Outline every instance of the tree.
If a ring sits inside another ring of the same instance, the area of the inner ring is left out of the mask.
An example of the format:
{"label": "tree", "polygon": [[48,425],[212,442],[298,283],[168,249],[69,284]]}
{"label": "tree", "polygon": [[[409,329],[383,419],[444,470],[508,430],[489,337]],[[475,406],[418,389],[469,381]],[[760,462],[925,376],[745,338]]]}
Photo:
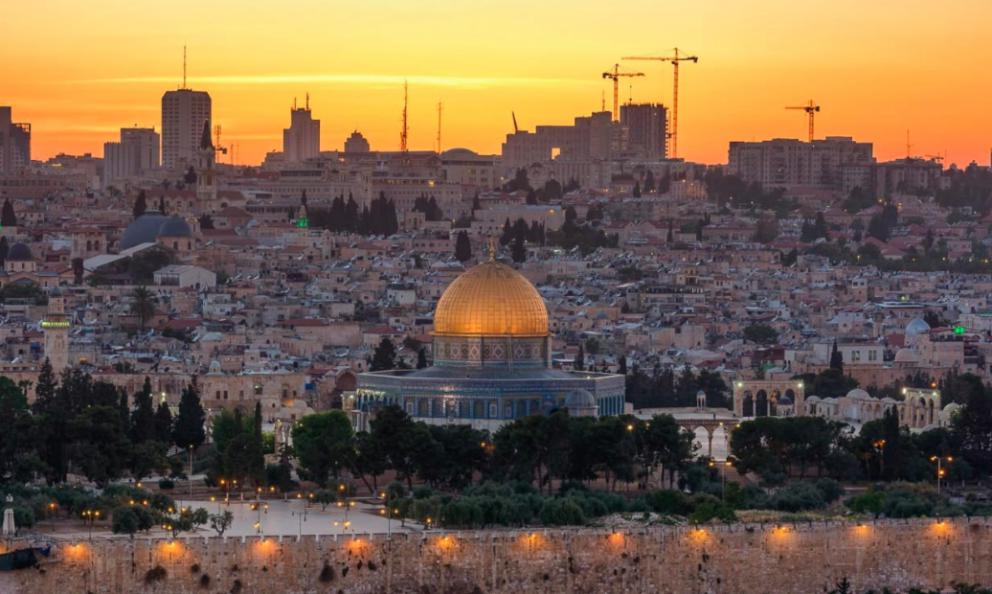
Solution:
{"label": "tree", "polygon": [[527,252],[524,240],[521,236],[517,236],[511,245],[511,256],[513,261],[518,264],[526,261],[527,256]]}
{"label": "tree", "polygon": [[145,190],[141,189],[136,198],[134,203],[132,212],[134,218],[138,218],[146,212],[147,208],[147,200]]}
{"label": "tree", "polygon": [[209,519],[210,527],[217,533],[218,537],[223,537],[224,533],[233,524],[233,512],[226,510],[216,514],[210,514]]}
{"label": "tree", "polygon": [[421,347],[418,351],[418,357],[416,367],[418,369],[423,369],[428,367],[428,362],[425,348]]}
{"label": "tree", "polygon": [[130,438],[135,443],[139,443],[156,438],[155,415],[153,404],[150,378],[146,376],[141,390],[134,394],[134,409],[131,413],[130,422]]}
{"label": "tree", "polygon": [[634,187],[633,185],[632,193],[632,197],[637,198],[641,197],[641,190],[640,183],[636,181]]}
{"label": "tree", "polygon": [[758,220],[753,240],[762,243],[770,243],[776,239],[779,232],[777,219],[773,217],[763,217]]}
{"label": "tree", "polygon": [[161,401],[156,410],[154,422],[155,431],[154,432],[154,439],[159,442],[167,445],[172,443],[173,421],[171,411],[168,405],[165,401]]}
{"label": "tree", "polygon": [[131,312],[138,317],[140,329],[144,330],[148,320],[155,314],[155,297],[145,286],[139,286],[133,290],[132,297]]}
{"label": "tree", "polygon": [[842,353],[839,351],[836,339],[833,342],[829,365],[831,369],[834,369],[843,372],[843,358]]}
{"label": "tree", "polygon": [[455,251],[454,253],[456,259],[463,263],[469,261],[472,257],[471,243],[469,239],[468,234],[464,231],[459,231],[456,237]]}
{"label": "tree", "polygon": [[576,355],[573,364],[573,368],[577,371],[583,371],[585,368],[585,359],[584,348],[582,344],[580,344]]}
{"label": "tree", "polygon": [[0,478],[25,483],[33,478],[34,472],[45,469],[35,445],[37,427],[35,419],[30,414],[24,389],[6,377],[0,377],[0,418],[4,418],[4,430],[0,436]]}
{"label": "tree", "polygon": [[132,538],[139,528],[139,520],[137,515],[131,507],[125,506],[114,509],[112,516],[112,532],[116,534],[127,534]]}
{"label": "tree", "polygon": [[383,337],[374,352],[369,367],[370,371],[381,371],[394,369],[396,366],[396,358],[397,356],[396,349],[392,341],[387,337]]}
{"label": "tree", "polygon": [[2,266],[6,261],[9,250],[9,244],[5,235],[0,238],[0,266]]}
{"label": "tree", "polygon": [[374,419],[370,420],[370,433],[372,437],[378,444],[390,467],[397,473],[398,480],[406,480],[408,485],[412,486],[412,478],[416,471],[416,466],[413,454],[416,438],[415,423],[399,406],[389,405],[380,409]]}
{"label": "tree", "polygon": [[743,335],[746,340],[759,344],[768,345],[778,342],[778,332],[771,325],[760,323],[755,323],[744,328]]}
{"label": "tree", "polygon": [[182,392],[178,411],[173,430],[173,440],[176,445],[184,450],[201,446],[206,438],[204,427],[205,416],[198,390],[195,375],[193,379]]}
{"label": "tree", "polygon": [[353,435],[350,421],[343,411],[334,410],[328,412],[309,415],[302,418],[292,431],[294,447],[299,462],[313,480],[321,486],[325,486],[330,475],[337,479],[340,470],[351,463],[353,454]]}
{"label": "tree", "polygon": [[17,220],[13,206],[8,197],[4,202],[2,207],[2,211],[0,211],[0,226],[5,227],[17,227]]}
{"label": "tree", "polygon": [[987,387],[983,385],[980,379],[976,377],[976,381],[971,381],[965,384],[966,388],[965,404],[955,419],[954,424],[954,430],[961,442],[962,453],[964,458],[980,472],[985,473],[992,473],[992,398]]}

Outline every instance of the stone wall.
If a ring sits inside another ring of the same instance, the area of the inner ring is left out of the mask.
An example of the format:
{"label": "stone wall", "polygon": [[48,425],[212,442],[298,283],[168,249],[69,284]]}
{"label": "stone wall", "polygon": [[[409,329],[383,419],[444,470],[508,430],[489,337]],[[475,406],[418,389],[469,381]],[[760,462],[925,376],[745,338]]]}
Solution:
{"label": "stone wall", "polygon": [[153,593],[335,593],[506,594],[527,592],[622,593],[784,593],[807,594],[824,591],[846,576],[859,591],[871,587],[944,587],[956,582],[992,584],[992,524],[984,520],[937,520],[890,521],[864,524],[832,523],[765,525],[738,525],[700,529],[684,527],[656,527],[612,533],[596,529],[535,531],[433,532],[425,537],[410,535],[339,538],[183,538],[177,540],[109,538],[78,542],[56,541],[57,553],[42,568],[0,573],[0,593],[110,594]]}

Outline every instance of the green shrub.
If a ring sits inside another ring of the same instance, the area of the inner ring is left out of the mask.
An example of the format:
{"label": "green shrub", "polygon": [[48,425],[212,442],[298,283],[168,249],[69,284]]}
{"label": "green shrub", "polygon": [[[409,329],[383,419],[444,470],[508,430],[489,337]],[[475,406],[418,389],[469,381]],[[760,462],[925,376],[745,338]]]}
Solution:
{"label": "green shrub", "polygon": [[659,514],[680,515],[686,515],[692,512],[692,507],[687,498],[681,491],[671,490],[660,490],[649,494],[644,498],[651,510]]}
{"label": "green shrub", "polygon": [[540,519],[543,524],[550,526],[583,525],[587,522],[581,507],[576,501],[571,498],[556,498],[546,500],[540,512]]}

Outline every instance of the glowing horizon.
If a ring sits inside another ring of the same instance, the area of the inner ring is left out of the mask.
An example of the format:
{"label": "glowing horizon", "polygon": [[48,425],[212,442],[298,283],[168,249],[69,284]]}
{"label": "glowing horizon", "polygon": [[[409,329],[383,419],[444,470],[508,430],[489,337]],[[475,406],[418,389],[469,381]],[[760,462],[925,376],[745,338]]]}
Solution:
{"label": "glowing horizon", "polygon": [[123,5],[107,0],[81,4],[67,0],[43,0],[6,6],[6,42],[0,50],[5,82],[0,104],[14,106],[14,120],[33,124],[32,157],[40,160],[61,152],[102,154],[102,143],[117,139],[118,129],[135,125],[159,129],[161,94],[181,85],[182,45],[189,46],[189,88],[210,92],[224,144],[236,143],[240,163],[258,163],[268,151],[279,149],[290,106],[309,92],[314,116],[322,121],[322,150],[339,149],[352,130],[361,130],[376,151],[397,149],[403,80],[410,83],[410,149],[427,151],[435,146],[437,101],[444,101],[443,148],[462,146],[484,153],[498,153],[515,111],[521,129],[564,122],[611,105],[612,87],[599,76],[615,63],[648,76],[621,84],[622,100],[671,102],[671,66],[646,62],[621,62],[620,56],[665,54],[675,45],[701,57],[681,69],[679,156],[707,163],[725,163],[728,141],[806,137],[805,114],[783,109],[813,99],[823,107],[816,120],[816,136],[840,135],[874,143],[880,161],[907,155],[907,129],[913,156],[947,155],[946,164],[988,163],[992,141],[992,116],[986,106],[992,87],[986,68],[992,59],[986,28],[992,14],[992,4],[978,0],[959,0],[938,6],[920,1],[877,0],[866,6],[853,0],[795,2],[765,0],[748,5],[708,0],[677,8],[648,0],[622,0],[613,4],[559,0],[531,3],[520,0],[480,0],[476,2],[375,0],[346,4],[301,0],[287,7],[269,2],[218,0],[204,6],[190,0]]}

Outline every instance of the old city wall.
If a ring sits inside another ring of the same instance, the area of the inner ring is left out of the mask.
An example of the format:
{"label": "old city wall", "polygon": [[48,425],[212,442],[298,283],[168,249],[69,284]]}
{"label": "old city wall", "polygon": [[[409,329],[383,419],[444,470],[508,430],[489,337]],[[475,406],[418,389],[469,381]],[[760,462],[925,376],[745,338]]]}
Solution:
{"label": "old city wall", "polygon": [[246,593],[507,593],[535,592],[616,593],[820,593],[846,576],[859,590],[868,587],[943,587],[955,582],[992,584],[992,523],[963,519],[943,521],[893,521],[863,524],[833,523],[734,526],[709,528],[659,527],[619,532],[596,530],[513,532],[432,532],[428,536],[410,535],[343,538],[192,538],[175,540],[114,538],[58,543],[57,562],[47,562],[42,568],[0,573],[0,593]]}

